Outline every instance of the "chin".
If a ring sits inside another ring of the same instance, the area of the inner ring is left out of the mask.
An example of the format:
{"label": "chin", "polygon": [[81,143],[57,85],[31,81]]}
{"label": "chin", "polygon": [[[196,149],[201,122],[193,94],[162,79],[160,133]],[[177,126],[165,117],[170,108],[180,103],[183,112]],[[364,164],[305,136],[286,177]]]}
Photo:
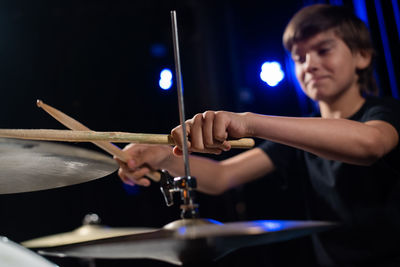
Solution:
{"label": "chin", "polygon": [[330,97],[329,96],[329,90],[326,90],[326,88],[317,88],[313,87],[307,91],[307,96],[311,99],[315,101],[328,101]]}
{"label": "chin", "polygon": [[320,95],[320,94],[317,89],[313,88],[312,89],[304,90],[303,91],[309,98],[315,101],[319,101]]}

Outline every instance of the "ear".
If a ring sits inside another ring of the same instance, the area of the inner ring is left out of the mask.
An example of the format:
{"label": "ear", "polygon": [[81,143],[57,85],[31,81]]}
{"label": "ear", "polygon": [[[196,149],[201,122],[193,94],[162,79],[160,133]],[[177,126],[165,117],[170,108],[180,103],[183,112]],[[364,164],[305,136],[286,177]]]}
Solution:
{"label": "ear", "polygon": [[360,50],[355,53],[356,65],[357,69],[361,70],[366,68],[369,66],[370,66],[372,58],[372,52],[368,50]]}

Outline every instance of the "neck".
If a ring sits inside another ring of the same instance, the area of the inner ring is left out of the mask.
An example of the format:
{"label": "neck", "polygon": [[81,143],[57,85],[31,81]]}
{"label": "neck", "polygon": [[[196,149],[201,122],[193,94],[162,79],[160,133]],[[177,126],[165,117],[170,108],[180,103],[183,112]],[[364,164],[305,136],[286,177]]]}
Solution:
{"label": "neck", "polygon": [[321,117],[326,118],[349,118],[359,110],[366,100],[361,95],[358,88],[354,88],[344,92],[339,96],[337,98],[330,101],[320,101],[318,102],[321,114]]}

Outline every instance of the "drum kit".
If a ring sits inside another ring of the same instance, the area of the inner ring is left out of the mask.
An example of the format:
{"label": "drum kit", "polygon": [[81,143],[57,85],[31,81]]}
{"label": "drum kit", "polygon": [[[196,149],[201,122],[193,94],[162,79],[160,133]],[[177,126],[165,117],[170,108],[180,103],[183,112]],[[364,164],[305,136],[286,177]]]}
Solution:
{"label": "drum kit", "polygon": [[[209,219],[198,219],[198,207],[193,196],[196,190],[196,179],[190,175],[187,150],[187,140],[183,140],[183,152],[185,167],[185,177],[172,177],[165,171],[159,171],[148,174],[149,179],[157,181],[168,205],[173,205],[173,193],[179,193],[181,197],[181,219],[170,223],[160,229],[152,228],[112,228],[99,224],[99,218],[94,213],[85,217],[84,224],[73,231],[30,240],[17,244],[4,237],[0,237],[0,265],[7,267],[25,266],[42,267],[57,266],[43,257],[70,257],[82,259],[152,259],[178,265],[189,265],[197,262],[214,261],[240,248],[279,242],[330,229],[337,224],[323,221],[278,221],[274,220],[222,223]],[[122,142],[161,143],[171,144],[171,137],[137,134],[95,132],[58,110],[38,101],[39,106],[70,129],[69,131],[0,130],[0,185],[0,194],[20,193],[55,188],[86,182],[109,175],[118,168],[117,163],[111,158],[101,153],[47,141],[55,141],[92,142],[126,163],[127,156],[124,152],[109,142],[114,141]],[[176,13],[172,10],[171,15],[174,37],[175,61],[176,66],[180,116],[181,122],[184,128],[184,112],[180,72],[178,40],[176,22]],[[251,147],[255,142],[247,139],[233,141],[233,147]]]}

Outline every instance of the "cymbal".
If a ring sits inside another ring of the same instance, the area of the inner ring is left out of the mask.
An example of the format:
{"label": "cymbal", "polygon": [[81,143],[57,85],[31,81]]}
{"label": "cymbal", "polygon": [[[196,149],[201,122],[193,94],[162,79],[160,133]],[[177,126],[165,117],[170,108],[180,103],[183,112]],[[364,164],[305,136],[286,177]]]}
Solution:
{"label": "cymbal", "polygon": [[[38,248],[47,248],[73,244],[107,238],[150,232],[160,230],[157,228],[140,227],[130,228],[112,228],[108,226],[95,224],[85,224],[72,231],[33,239],[22,242],[21,244],[25,247],[33,249]],[[170,223],[163,227],[165,229],[175,230],[179,227],[185,226],[210,224],[213,220],[197,219],[191,220],[180,220]]]}
{"label": "cymbal", "polygon": [[39,141],[18,140],[5,138],[0,138],[0,194],[4,194],[26,192],[61,187],[69,185],[77,184],[106,176],[115,171],[118,167],[115,161],[111,158],[97,152],[81,148],[54,143]]}
{"label": "cymbal", "polygon": [[175,227],[165,227],[158,230],[141,233],[101,239],[68,245],[40,249],[39,254],[50,256],[61,257],[93,258],[102,259],[153,259],[179,265],[204,261],[216,260],[233,251],[244,247],[261,245],[288,240],[333,228],[336,224],[331,222],[317,221],[268,221],[261,221],[236,222],[223,224],[213,221],[207,224],[187,224],[177,223]]}
{"label": "cymbal", "polygon": [[33,248],[54,247],[58,246],[74,244],[89,241],[126,235],[144,233],[154,231],[159,229],[153,228],[113,228],[102,225],[84,225],[72,231],[48,236],[34,239],[22,242],[21,245],[28,248]]}

